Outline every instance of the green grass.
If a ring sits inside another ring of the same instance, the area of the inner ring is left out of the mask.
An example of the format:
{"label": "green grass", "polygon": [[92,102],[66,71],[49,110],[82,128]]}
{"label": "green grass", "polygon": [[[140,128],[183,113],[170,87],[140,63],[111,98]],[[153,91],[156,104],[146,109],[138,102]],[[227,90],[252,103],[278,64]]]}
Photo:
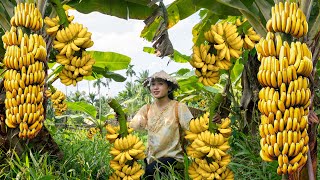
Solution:
{"label": "green grass", "polygon": [[[109,165],[110,158],[109,151],[110,146],[103,136],[98,134],[91,141],[86,137],[87,130],[75,129],[61,129],[55,131],[53,137],[60,148],[64,155],[62,159],[58,159],[54,156],[44,152],[34,152],[29,149],[20,156],[18,156],[13,152],[0,152],[0,157],[4,158],[6,163],[0,165],[0,179],[10,180],[14,179],[33,180],[49,180],[53,179],[66,180],[80,180],[85,179],[90,180],[97,179],[106,180],[111,172]],[[248,136],[238,132],[234,132],[233,137],[230,141],[232,149],[229,153],[233,155],[233,159],[229,166],[234,173],[237,180],[247,179],[254,180],[275,180],[282,178],[276,174],[277,161],[270,163],[263,162],[259,155],[260,146],[259,144],[260,136]],[[155,179],[160,180],[180,180],[187,179],[183,173],[177,173],[170,167],[168,167],[169,175],[163,175],[156,171]],[[320,159],[318,154],[318,168],[317,179],[320,179]],[[146,143],[146,133],[137,133],[142,139]],[[317,147],[320,148],[319,142]]]}

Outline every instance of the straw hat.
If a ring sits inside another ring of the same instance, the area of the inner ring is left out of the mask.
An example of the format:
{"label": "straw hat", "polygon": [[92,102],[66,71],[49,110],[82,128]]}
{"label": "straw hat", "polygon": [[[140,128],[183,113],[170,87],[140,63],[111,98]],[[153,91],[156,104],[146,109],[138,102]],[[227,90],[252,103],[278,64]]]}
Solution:
{"label": "straw hat", "polygon": [[171,76],[164,71],[162,70],[160,71],[155,73],[151,76],[146,79],[143,83],[144,86],[150,87],[151,83],[152,80],[157,79],[162,79],[168,82],[171,82],[173,87],[172,87],[173,89],[171,90],[175,90],[179,88],[179,86],[176,79]]}

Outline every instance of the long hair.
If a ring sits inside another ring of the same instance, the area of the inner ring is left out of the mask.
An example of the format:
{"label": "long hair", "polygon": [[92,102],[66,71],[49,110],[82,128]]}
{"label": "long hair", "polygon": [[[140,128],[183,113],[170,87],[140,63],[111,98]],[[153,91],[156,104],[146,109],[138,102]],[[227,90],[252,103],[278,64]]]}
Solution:
{"label": "long hair", "polygon": [[173,95],[174,89],[175,91],[174,84],[172,82],[166,81],[165,82],[167,83],[168,87],[171,87],[171,89],[168,93],[168,98],[172,100],[174,100],[174,93]]}

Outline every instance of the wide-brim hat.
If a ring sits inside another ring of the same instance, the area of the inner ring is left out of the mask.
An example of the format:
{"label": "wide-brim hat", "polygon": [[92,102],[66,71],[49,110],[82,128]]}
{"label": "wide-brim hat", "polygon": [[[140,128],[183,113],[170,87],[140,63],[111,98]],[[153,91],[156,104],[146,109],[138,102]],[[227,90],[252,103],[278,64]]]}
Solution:
{"label": "wide-brim hat", "polygon": [[173,87],[172,91],[178,89],[179,87],[178,83],[176,79],[165,72],[166,71],[161,70],[161,71],[155,73],[151,76],[146,79],[143,83],[144,86],[146,87],[150,87],[152,80],[156,79],[160,79],[164,80],[168,82],[171,82]]}

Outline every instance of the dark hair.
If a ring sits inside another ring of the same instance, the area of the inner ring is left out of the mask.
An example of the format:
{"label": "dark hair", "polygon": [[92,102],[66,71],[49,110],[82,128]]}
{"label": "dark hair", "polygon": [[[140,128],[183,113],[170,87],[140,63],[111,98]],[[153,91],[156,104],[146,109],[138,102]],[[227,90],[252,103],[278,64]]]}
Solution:
{"label": "dark hair", "polygon": [[167,83],[168,87],[171,87],[171,89],[168,93],[168,98],[172,100],[174,100],[174,97],[173,92],[175,89],[174,88],[174,84],[173,83],[169,81],[164,81]]}

